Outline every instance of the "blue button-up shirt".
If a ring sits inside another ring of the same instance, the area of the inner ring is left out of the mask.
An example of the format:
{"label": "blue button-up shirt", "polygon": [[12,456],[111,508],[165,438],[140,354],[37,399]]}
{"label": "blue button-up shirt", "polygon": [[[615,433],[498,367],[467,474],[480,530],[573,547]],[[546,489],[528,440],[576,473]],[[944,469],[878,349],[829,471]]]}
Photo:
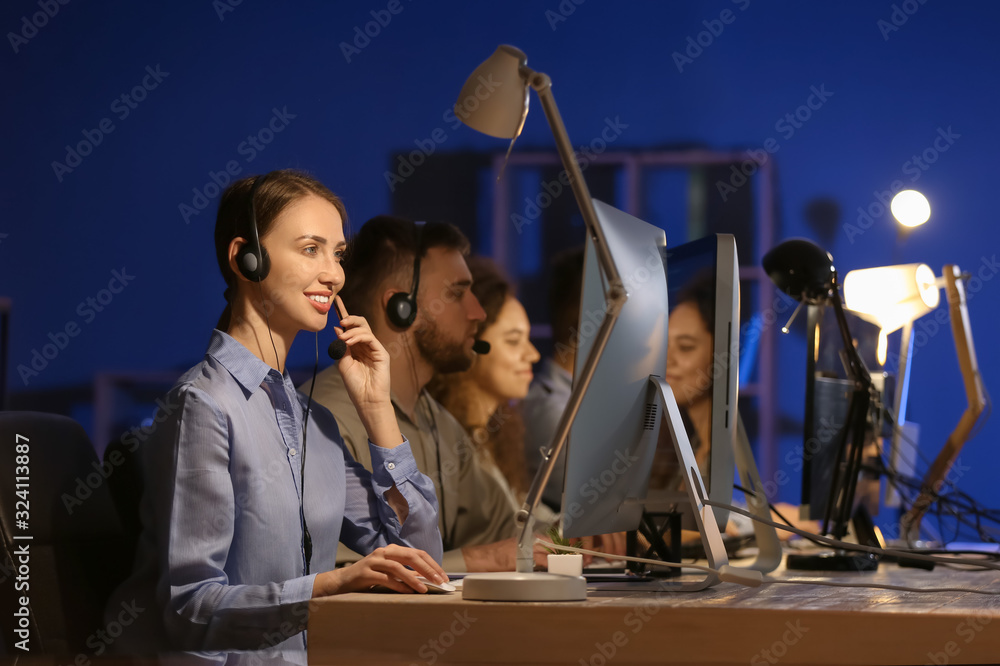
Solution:
{"label": "blue button-up shirt", "polygon": [[[215,330],[204,361],[187,372],[169,392],[142,453],[145,489],[141,510],[143,525],[134,572],[109,601],[108,617],[117,617],[124,603],[142,608],[122,647],[139,652],[161,649],[211,650],[215,649],[304,648],[308,608],[316,573],[335,568],[338,539],[362,554],[393,542],[423,549],[440,562],[443,555],[433,483],[418,471],[407,441],[390,450],[368,442],[375,470],[370,474],[346,452],[331,412],[313,402],[303,451],[302,421],[307,398],[296,391],[287,373],[280,374],[227,334]],[[409,515],[402,526],[384,496],[394,484],[409,504]],[[311,575],[305,575],[302,505],[313,543]],[[301,457],[306,452],[305,499],[302,504]]]}

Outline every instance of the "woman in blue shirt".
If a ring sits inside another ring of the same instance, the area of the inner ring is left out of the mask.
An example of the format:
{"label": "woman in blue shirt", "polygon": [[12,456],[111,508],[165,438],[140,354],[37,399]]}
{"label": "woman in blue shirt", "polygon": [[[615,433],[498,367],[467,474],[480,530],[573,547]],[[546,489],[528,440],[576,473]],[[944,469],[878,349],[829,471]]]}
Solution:
{"label": "woman in blue shirt", "polygon": [[[141,510],[143,525],[132,576],[112,595],[107,616],[118,619],[125,607],[133,621],[117,646],[127,651],[257,649],[271,647],[304,649],[309,598],[383,586],[402,592],[427,590],[416,575],[443,582],[436,499],[432,482],[418,471],[407,441],[401,436],[389,396],[389,357],[363,318],[346,315],[336,295],[346,279],[339,262],[345,247],[343,203],[321,183],[299,172],[280,171],[235,182],[222,194],[215,230],[216,255],[226,284],[227,306],[201,363],[187,372],[169,392],[155,430],[142,451],[145,487]],[[369,473],[346,452],[331,413],[295,390],[284,364],[297,332],[322,330],[336,301],[343,315],[336,332],[348,349],[337,365],[366,428],[375,472]],[[338,541],[367,556],[349,567],[334,569]]]}

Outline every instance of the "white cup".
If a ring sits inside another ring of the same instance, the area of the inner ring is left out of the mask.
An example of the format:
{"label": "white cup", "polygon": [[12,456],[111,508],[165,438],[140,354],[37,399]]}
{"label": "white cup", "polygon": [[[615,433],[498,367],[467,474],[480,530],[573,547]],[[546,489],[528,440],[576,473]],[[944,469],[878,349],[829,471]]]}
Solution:
{"label": "white cup", "polygon": [[547,561],[548,572],[553,573],[572,576],[581,576],[583,569],[583,558],[582,554],[547,554]]}

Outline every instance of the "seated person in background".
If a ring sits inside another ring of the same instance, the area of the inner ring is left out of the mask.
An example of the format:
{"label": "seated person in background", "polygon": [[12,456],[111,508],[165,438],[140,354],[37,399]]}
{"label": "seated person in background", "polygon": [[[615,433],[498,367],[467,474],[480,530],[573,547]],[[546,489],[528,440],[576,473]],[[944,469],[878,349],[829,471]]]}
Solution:
{"label": "seated person in background", "polygon": [[[417,467],[433,480],[440,507],[440,524],[445,548],[444,567],[447,571],[507,571],[515,568],[516,547],[514,513],[505,485],[492,472],[460,423],[424,390],[434,374],[468,370],[475,356],[472,350],[478,325],[487,317],[471,289],[473,280],[465,261],[470,246],[464,235],[452,225],[430,222],[422,226],[398,217],[380,216],[367,221],[351,241],[344,262],[345,272],[353,277],[341,294],[349,311],[365,316],[377,338],[388,351],[391,365],[391,399],[401,430],[412,446]],[[364,446],[365,432],[357,409],[346,400],[346,388],[340,374],[330,367],[318,375],[314,398],[332,410],[349,450],[368,468],[373,463]],[[409,322],[400,316],[398,305],[405,300],[414,315]],[[545,550],[536,546],[536,563],[545,564]],[[338,559],[349,561],[358,557],[342,549]]]}
{"label": "seated person in background", "polygon": [[[492,261],[483,257],[471,257],[467,262],[473,279],[472,290],[486,313],[486,318],[479,326],[476,337],[490,344],[490,352],[478,356],[467,371],[435,375],[428,387],[429,393],[461,423],[482,455],[483,466],[503,485],[513,511],[520,509],[530,484],[524,453],[524,426],[517,402],[525,397],[533,376],[532,367],[541,356],[530,340],[530,323],[524,308],[514,295],[512,286]],[[549,525],[555,521],[557,515],[542,504],[538,518]]]}
{"label": "seated person in background", "polygon": [[[464,426],[484,455],[484,463],[504,485],[515,511],[521,508],[535,472],[529,472],[526,466],[524,444],[525,430],[516,401],[523,399],[528,392],[532,376],[531,367],[541,357],[530,340],[530,322],[522,304],[514,297],[513,287],[494,262],[486,258],[474,257],[468,263],[473,279],[472,290],[486,311],[486,320],[481,323],[478,338],[491,344],[490,353],[477,357],[469,371],[436,375],[428,389]],[[625,537],[622,533],[583,539],[583,546],[619,555],[625,553]],[[536,527],[539,532],[558,522],[559,515],[543,502],[535,509]],[[584,555],[585,564],[591,562],[591,556]]]}
{"label": "seated person in background", "polygon": [[[682,289],[669,315],[667,365],[664,379],[673,391],[700,472],[707,486],[711,464],[712,402],[715,316],[714,308],[713,281],[710,274],[706,279],[696,279]],[[662,426],[649,487],[675,490],[683,488],[667,427]]]}
{"label": "seated person in background", "polygon": [[[176,405],[140,451],[146,487],[141,506],[142,525],[133,573],[110,598],[107,618],[115,618],[125,603],[144,609],[116,643],[116,649],[133,654],[170,650],[305,649],[309,599],[326,595],[367,590],[377,583],[401,591],[427,591],[416,575],[442,580],[442,553],[433,483],[416,469],[410,447],[400,433],[389,398],[389,356],[362,317],[343,317],[339,333],[349,349],[335,370],[346,386],[345,399],[361,413],[366,453],[379,462],[374,475],[355,462],[343,446],[331,413],[295,391],[285,365],[290,346],[298,331],[318,332],[326,326],[327,314],[346,278],[340,262],[346,212],[339,198],[313,178],[290,170],[235,181],[221,196],[215,231],[216,257],[225,281],[227,306],[211,337],[204,360],[185,374],[169,393],[165,404]],[[337,546],[340,539],[367,555],[351,567],[335,570]],[[255,272],[262,259],[253,240],[259,237],[266,269]],[[307,437],[309,466],[302,477]]]}
{"label": "seated person in background", "polygon": [[[584,247],[579,247],[559,253],[551,262],[552,272],[548,296],[554,351],[553,356],[545,359],[540,371],[533,381],[523,404],[523,412],[526,429],[524,444],[529,478],[534,476],[541,464],[543,450],[551,445],[559,422],[571,394],[578,339],[584,263]],[[543,501],[557,511],[561,505],[566,456],[564,451],[560,455],[543,493]]]}
{"label": "seated person in background", "polygon": [[[709,274],[700,278],[696,278],[682,288],[669,315],[667,365],[664,379],[673,391],[701,476],[707,487],[710,479],[712,434],[712,391],[716,372],[713,367],[715,318],[713,289],[714,283]],[[650,489],[680,490],[684,488],[675,452],[666,427],[661,426],[650,479]],[[777,503],[778,510],[802,529],[815,529],[816,524],[808,521],[797,523],[798,508],[791,505]],[[688,541],[700,538],[697,533],[685,530],[681,539]],[[738,529],[731,519],[726,533],[734,535],[746,530]],[[786,539],[791,533],[779,530],[779,536]]]}

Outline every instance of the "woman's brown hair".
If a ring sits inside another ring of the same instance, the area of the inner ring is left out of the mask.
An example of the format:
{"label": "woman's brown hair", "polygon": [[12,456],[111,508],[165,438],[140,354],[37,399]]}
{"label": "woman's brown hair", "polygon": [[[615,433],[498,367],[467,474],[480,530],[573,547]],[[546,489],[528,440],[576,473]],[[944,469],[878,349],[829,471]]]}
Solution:
{"label": "woman's brown hair", "polygon": [[[501,404],[489,418],[486,424],[468,423],[470,392],[464,389],[465,382],[472,381],[470,371],[436,375],[428,386],[428,391],[461,423],[475,443],[489,454],[512,488],[519,496],[527,492],[529,482],[524,449],[524,437],[525,429],[519,405]],[[486,319],[479,324],[477,335],[495,323],[505,302],[514,296],[513,286],[496,264],[488,258],[473,255],[466,260],[474,282],[471,289],[486,313]]]}
{"label": "woman's brown hair", "polygon": [[[238,278],[229,265],[229,246],[234,237],[250,240],[254,237],[252,217],[256,218],[257,232],[262,242],[278,216],[290,205],[301,198],[312,195],[317,196],[331,203],[339,213],[344,224],[346,235],[347,216],[346,209],[341,199],[320,182],[306,173],[293,170],[277,170],[264,175],[252,176],[233,182],[222,194],[217,215],[214,236],[217,263],[227,286],[224,294],[227,304],[216,328],[225,331],[229,329],[231,322],[231,307]],[[254,202],[250,200],[256,180],[265,178],[254,194]],[[253,217],[250,213],[253,204]]]}

